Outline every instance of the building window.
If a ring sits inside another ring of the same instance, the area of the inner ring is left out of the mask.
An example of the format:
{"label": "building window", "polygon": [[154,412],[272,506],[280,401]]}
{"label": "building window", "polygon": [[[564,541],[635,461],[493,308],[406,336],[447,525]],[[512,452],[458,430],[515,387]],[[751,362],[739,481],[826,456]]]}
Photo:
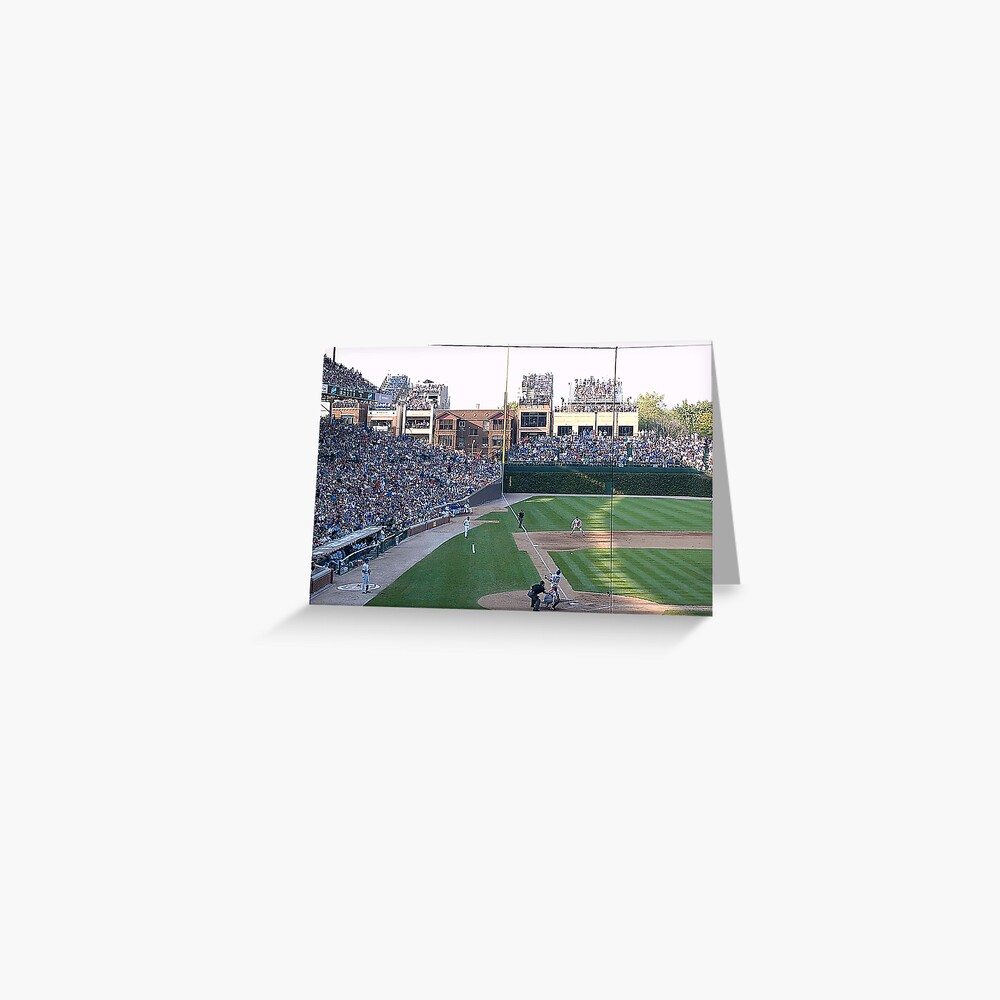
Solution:
{"label": "building window", "polygon": [[439,428],[442,430],[446,430],[450,431],[454,429],[454,420],[441,420],[439,423]]}
{"label": "building window", "polygon": [[566,435],[570,435],[573,433],[573,429],[572,425],[559,425],[557,429],[557,434],[561,436]]}
{"label": "building window", "polygon": [[634,430],[633,425],[619,425],[618,430],[619,436],[624,437],[628,437],[633,436],[633,432]]}
{"label": "building window", "polygon": [[592,432],[592,425],[579,425],[577,428],[577,433],[582,434],[586,434]]}
{"label": "building window", "polygon": [[522,412],[520,415],[520,426],[526,428],[543,428],[547,426],[547,413],[543,412]]}

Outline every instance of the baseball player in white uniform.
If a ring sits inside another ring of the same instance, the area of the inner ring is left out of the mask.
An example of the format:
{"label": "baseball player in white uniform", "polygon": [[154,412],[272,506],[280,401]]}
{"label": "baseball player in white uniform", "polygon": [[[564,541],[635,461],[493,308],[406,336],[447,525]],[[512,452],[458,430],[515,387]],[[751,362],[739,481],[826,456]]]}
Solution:
{"label": "baseball player in white uniform", "polygon": [[571,534],[578,530],[583,534],[585,533],[582,527],[582,522],[579,517],[575,517],[572,522],[571,527]]}
{"label": "baseball player in white uniform", "polygon": [[556,604],[565,597],[560,588],[562,580],[561,570],[556,566],[549,578],[551,583],[551,591],[555,597]]}
{"label": "baseball player in white uniform", "polygon": [[471,525],[470,517],[466,517],[464,523],[464,528],[465,536],[467,539]]}
{"label": "baseball player in white uniform", "polygon": [[362,592],[366,594],[369,590],[370,578],[370,568],[367,559],[362,564]]}

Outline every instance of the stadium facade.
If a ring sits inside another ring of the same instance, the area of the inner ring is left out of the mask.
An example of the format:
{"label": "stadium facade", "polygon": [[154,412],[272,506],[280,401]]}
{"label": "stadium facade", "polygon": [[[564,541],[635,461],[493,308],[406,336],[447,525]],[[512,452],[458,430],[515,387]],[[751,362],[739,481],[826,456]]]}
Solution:
{"label": "stadium facade", "polygon": [[407,435],[428,444],[498,459],[503,451],[505,433],[507,447],[536,438],[588,434],[626,438],[637,434],[639,427],[638,409],[622,399],[621,383],[590,377],[576,380],[569,387],[570,395],[556,403],[552,396],[553,382],[551,372],[524,375],[521,385],[521,394],[506,428],[502,409],[452,409],[449,386],[429,380],[414,383],[405,375],[387,375],[377,392],[357,393],[357,398],[342,398],[323,393],[323,415],[396,436]]}

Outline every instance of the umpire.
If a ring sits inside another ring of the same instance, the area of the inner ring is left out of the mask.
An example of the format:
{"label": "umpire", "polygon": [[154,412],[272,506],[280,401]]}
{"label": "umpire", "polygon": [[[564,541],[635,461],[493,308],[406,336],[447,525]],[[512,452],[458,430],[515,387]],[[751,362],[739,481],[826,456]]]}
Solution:
{"label": "umpire", "polygon": [[531,602],[531,611],[540,611],[540,596],[545,590],[544,582],[540,581],[533,585],[531,589],[527,592]]}

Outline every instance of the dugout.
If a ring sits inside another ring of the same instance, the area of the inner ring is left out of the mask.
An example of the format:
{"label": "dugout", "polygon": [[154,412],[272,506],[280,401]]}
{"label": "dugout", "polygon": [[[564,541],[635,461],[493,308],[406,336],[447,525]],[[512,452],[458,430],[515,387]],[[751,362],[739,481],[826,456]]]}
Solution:
{"label": "dugout", "polygon": [[[373,526],[358,530],[344,536],[332,540],[314,548],[312,554],[313,564],[317,563],[339,550],[344,550],[345,556],[335,571],[341,575],[366,558],[374,558],[382,554],[389,545],[396,543],[396,539],[386,537],[384,526]],[[352,552],[347,551],[353,546],[361,542],[361,547]]]}

